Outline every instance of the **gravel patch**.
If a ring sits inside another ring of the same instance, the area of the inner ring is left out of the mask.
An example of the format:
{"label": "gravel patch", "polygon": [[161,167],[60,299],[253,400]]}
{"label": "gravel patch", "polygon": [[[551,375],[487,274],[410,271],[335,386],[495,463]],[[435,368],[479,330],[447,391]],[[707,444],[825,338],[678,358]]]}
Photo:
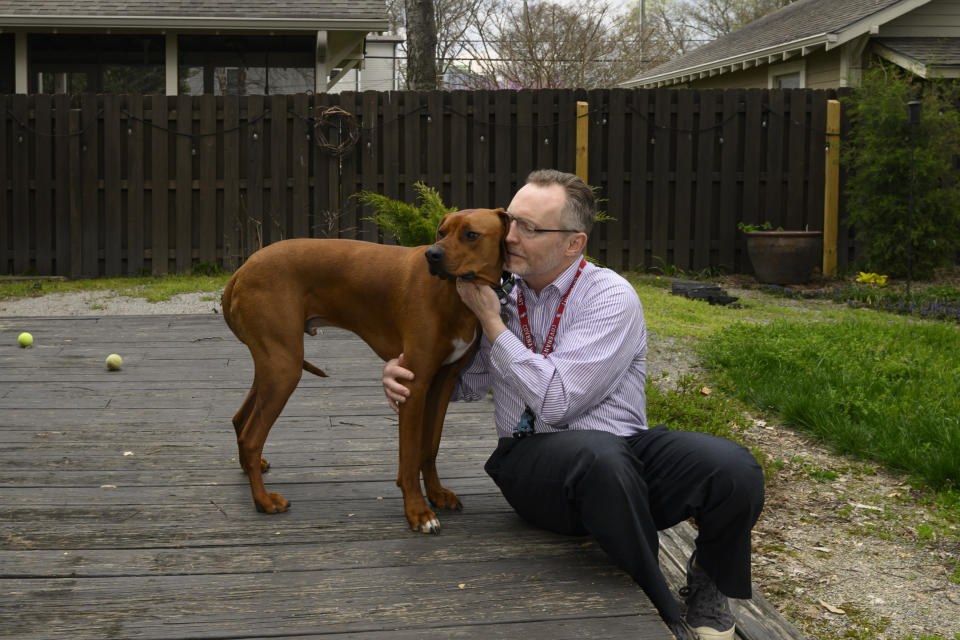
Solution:
{"label": "gravel patch", "polygon": [[109,291],[91,291],[87,292],[53,293],[37,297],[23,298],[0,301],[0,315],[14,317],[91,316],[189,314],[203,314],[220,313],[221,307],[220,299],[221,292],[190,293],[173,296],[170,300],[161,302],[150,302],[143,298],[119,295]]}

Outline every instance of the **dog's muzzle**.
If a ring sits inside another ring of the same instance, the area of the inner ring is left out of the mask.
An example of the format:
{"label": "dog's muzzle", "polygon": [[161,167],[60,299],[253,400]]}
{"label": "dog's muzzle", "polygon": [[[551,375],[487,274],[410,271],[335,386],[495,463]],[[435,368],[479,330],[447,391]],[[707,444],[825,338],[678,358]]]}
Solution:
{"label": "dog's muzzle", "polygon": [[445,256],[443,249],[433,246],[426,250],[425,255],[431,275],[438,276],[445,274],[443,266]]}
{"label": "dog's muzzle", "polygon": [[455,277],[469,280],[476,277],[476,273],[472,271],[457,274],[451,273],[446,269],[445,262],[446,257],[442,248],[436,246],[432,246],[425,252],[425,256],[428,263],[430,273],[435,276],[442,277]]}

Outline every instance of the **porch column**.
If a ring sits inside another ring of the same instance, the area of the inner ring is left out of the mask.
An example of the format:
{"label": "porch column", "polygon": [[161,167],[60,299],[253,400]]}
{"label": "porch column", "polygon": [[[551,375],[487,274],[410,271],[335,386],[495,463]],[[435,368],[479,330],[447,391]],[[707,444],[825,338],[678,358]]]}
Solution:
{"label": "porch column", "polygon": [[328,78],[330,70],[328,66],[328,31],[318,31],[317,34],[315,56],[315,88],[314,92],[318,94],[326,92],[328,87]]}
{"label": "porch column", "polygon": [[177,34],[173,33],[166,33],[165,38],[165,65],[166,87],[166,95],[178,95],[178,45]]}
{"label": "porch column", "polygon": [[17,94],[28,94],[28,56],[27,33],[19,31],[15,33],[15,65],[14,92]]}

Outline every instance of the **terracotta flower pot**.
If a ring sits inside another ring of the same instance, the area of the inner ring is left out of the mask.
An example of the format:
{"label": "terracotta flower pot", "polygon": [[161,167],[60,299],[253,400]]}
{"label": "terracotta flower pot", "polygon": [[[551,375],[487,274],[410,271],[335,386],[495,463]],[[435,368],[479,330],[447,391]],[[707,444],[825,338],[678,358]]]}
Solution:
{"label": "terracotta flower pot", "polygon": [[820,263],[822,247],[822,231],[756,231],[746,233],[748,254],[756,276],[759,282],[773,284],[803,284],[809,282],[816,266]]}

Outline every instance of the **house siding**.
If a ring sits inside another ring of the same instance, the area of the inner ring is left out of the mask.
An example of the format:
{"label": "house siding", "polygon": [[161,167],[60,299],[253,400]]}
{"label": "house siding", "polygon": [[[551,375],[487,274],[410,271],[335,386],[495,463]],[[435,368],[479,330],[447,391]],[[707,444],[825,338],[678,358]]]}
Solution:
{"label": "house siding", "polygon": [[878,37],[960,37],[960,3],[955,0],[933,0],[933,1],[881,26]]}
{"label": "house siding", "polygon": [[840,86],[840,49],[834,49],[830,51],[819,51],[806,57],[806,88],[819,89],[835,88]]}
{"label": "house siding", "polygon": [[745,71],[732,72],[711,77],[688,83],[688,87],[697,89],[714,88],[724,89],[739,88],[767,88],[767,72],[768,66],[764,66],[752,68]]}

